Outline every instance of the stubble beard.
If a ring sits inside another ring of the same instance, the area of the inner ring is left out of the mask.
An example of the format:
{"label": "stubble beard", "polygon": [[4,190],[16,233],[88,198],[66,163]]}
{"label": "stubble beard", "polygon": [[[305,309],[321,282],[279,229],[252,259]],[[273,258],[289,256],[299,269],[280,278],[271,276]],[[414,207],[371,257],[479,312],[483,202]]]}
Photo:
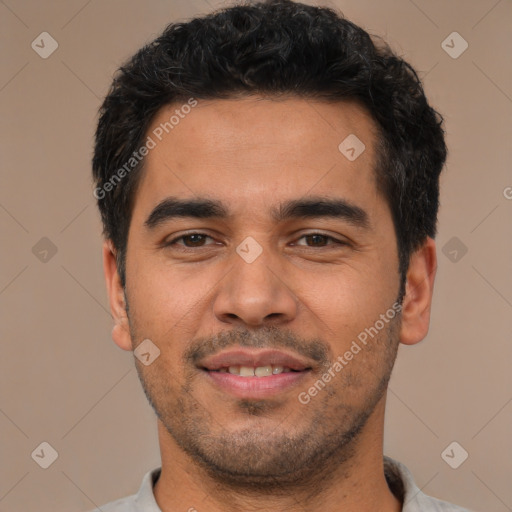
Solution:
{"label": "stubble beard", "polygon": [[[149,402],[170,436],[198,467],[221,485],[240,491],[263,494],[288,493],[297,488],[303,491],[309,488],[312,496],[332,478],[339,478],[340,467],[348,474],[357,454],[358,439],[373,412],[386,391],[397,354],[400,317],[396,316],[370,343],[375,345],[361,349],[374,353],[378,363],[373,379],[356,369],[358,355],[308,404],[299,406],[298,412],[289,413],[298,420],[290,422],[286,417],[281,423],[269,421],[274,406],[271,400],[237,400],[236,411],[254,419],[251,426],[234,430],[229,428],[229,417],[215,418],[209,408],[194,396],[195,375],[191,371],[181,385],[161,363],[150,370],[137,362],[137,369],[143,389]],[[364,391],[364,396],[357,405],[344,403],[343,394],[347,386],[356,386]],[[144,339],[137,334],[130,321],[132,339]],[[239,345],[250,346],[252,337],[246,338]],[[369,389],[366,380],[371,380],[372,385]],[[251,346],[261,345],[260,340]]]}

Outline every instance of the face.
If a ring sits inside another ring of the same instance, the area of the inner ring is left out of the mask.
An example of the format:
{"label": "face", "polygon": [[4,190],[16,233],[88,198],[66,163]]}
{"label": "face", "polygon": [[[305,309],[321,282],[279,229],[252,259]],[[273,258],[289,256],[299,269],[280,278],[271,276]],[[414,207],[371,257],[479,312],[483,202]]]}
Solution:
{"label": "face", "polygon": [[[135,359],[143,388],[168,434],[170,441],[216,477],[235,483],[268,484],[304,479],[335,453],[339,460],[353,455],[358,438],[384,396],[400,337],[400,314],[390,314],[399,292],[398,256],[391,212],[374,179],[376,126],[362,108],[352,103],[329,103],[309,100],[248,98],[233,100],[201,101],[159,140],[154,133],[181,105],[168,106],[158,114],[148,132],[157,144],[146,157],[145,169],[136,194],[128,238],[125,297],[129,306],[127,329],[117,337],[118,345],[132,349],[148,338],[160,351],[160,356],[147,366]],[[352,133],[366,146],[355,160],[349,148],[343,154],[338,145]]]}

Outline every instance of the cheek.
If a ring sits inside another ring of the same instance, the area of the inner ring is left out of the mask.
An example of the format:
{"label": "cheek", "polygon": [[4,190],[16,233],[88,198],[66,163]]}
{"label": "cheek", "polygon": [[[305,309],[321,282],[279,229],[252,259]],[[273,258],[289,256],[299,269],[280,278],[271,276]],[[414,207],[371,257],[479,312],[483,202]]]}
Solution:
{"label": "cheek", "polygon": [[324,328],[331,331],[333,335],[349,330],[365,327],[369,322],[373,323],[390,306],[389,302],[393,300],[392,285],[381,278],[375,268],[370,265],[347,265],[331,267],[331,270],[322,274],[316,273],[314,277],[297,274],[294,279],[300,284],[296,289],[297,296],[306,308],[306,314],[308,309],[324,324]]}
{"label": "cheek", "polygon": [[[152,268],[147,261],[145,266],[139,265],[137,271],[132,276],[128,292],[130,311],[130,326],[132,337],[138,343],[147,338],[157,345],[160,351],[160,356],[155,362],[160,363],[154,368],[149,367],[141,369],[149,377],[157,371],[160,378],[170,377],[169,386],[173,386],[173,381],[183,381],[184,377],[181,359],[184,351],[189,341],[195,337],[205,321],[209,298],[209,291],[218,279],[210,281],[204,273],[194,272],[184,272],[180,269],[162,266]],[[154,385],[158,387],[157,378]]]}
{"label": "cheek", "polygon": [[202,279],[195,272],[195,277],[185,275],[181,269],[162,266],[139,265],[137,271],[131,275],[129,290],[130,298],[130,307],[140,327],[144,327],[155,333],[166,331],[174,327],[179,329],[181,324],[186,322],[191,314],[193,318],[195,310],[201,306],[207,292],[208,288]]}

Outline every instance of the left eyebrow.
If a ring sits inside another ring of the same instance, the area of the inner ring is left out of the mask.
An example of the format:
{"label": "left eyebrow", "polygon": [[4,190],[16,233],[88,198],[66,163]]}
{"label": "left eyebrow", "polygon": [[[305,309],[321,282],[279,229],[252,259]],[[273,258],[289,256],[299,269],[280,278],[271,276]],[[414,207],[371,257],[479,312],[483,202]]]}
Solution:
{"label": "left eyebrow", "polygon": [[[370,222],[368,213],[363,209],[342,198],[324,197],[310,197],[293,200],[289,200],[276,207],[271,208],[270,213],[272,220],[277,223],[292,219],[332,218],[344,220],[353,225],[365,229],[370,229]],[[205,198],[183,199],[175,197],[168,197],[160,202],[151,212],[144,224],[148,230],[152,230],[163,223],[174,218],[193,218],[202,219],[209,218],[226,219],[232,215],[226,206],[219,201]]]}
{"label": "left eyebrow", "polygon": [[290,219],[304,219],[325,217],[326,218],[334,218],[344,220],[353,225],[365,229],[370,229],[370,221],[368,213],[362,208],[353,204],[345,199],[329,197],[308,197],[301,199],[288,201],[271,210],[271,216],[275,222],[280,222]]}

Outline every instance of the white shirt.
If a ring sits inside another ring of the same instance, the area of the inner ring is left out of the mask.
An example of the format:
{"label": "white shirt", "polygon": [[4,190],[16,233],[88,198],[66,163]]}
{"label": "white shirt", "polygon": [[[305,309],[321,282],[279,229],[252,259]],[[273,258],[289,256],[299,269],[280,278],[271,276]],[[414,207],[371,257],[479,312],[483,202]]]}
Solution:
{"label": "white shirt", "polygon": [[[410,472],[405,465],[384,455],[384,470],[386,479],[391,490],[403,503],[402,512],[472,512],[469,510],[425,495],[416,485]],[[156,502],[153,492],[153,487],[160,475],[161,467],[148,471],[144,476],[140,487],[137,493],[114,501],[95,509],[89,512],[162,512]],[[195,511],[192,506],[189,511]]]}

